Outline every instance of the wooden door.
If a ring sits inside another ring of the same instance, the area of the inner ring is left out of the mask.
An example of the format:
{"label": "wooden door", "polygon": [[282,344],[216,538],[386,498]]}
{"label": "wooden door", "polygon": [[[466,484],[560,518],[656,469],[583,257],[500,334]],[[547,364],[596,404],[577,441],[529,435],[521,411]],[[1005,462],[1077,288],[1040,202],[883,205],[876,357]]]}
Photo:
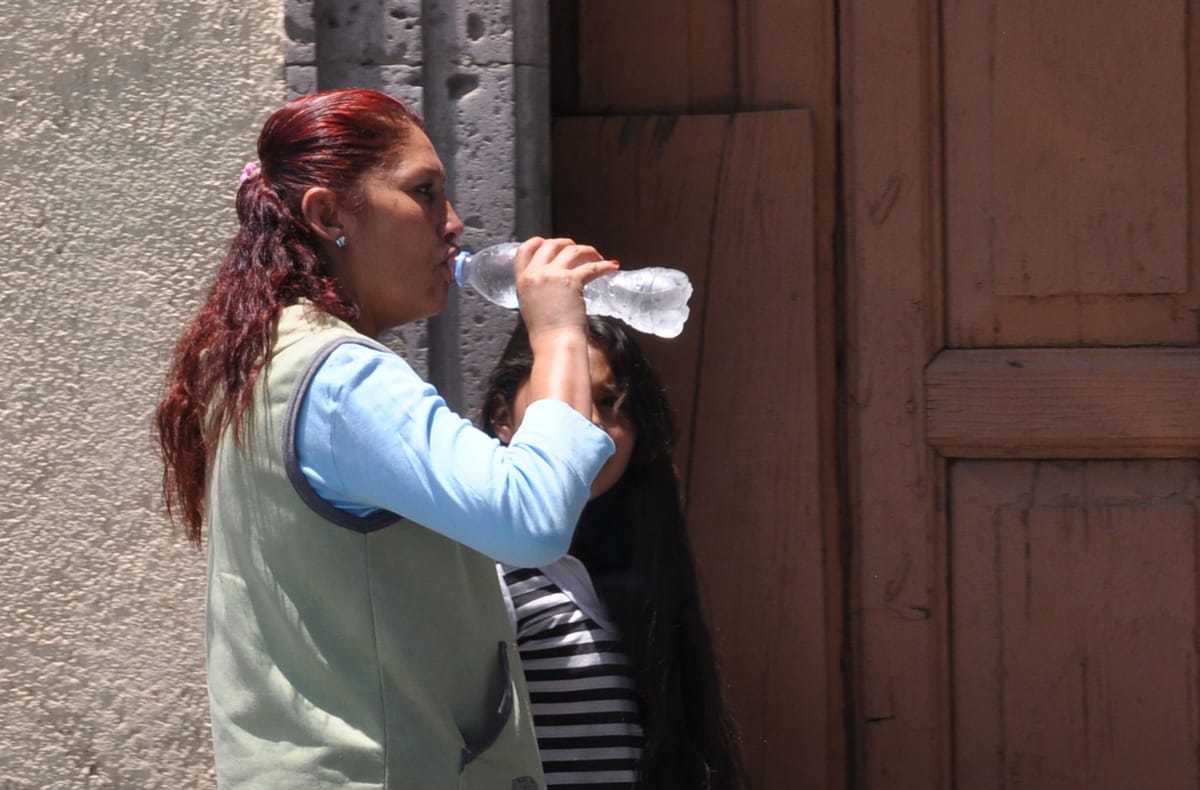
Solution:
{"label": "wooden door", "polygon": [[841,8],[846,239],[848,512],[854,537],[852,591],[854,786],[867,788],[1195,788],[1200,780],[1200,722],[1197,715],[1198,511],[1200,280],[1190,238],[1197,225],[1197,157],[1189,151],[1197,111],[1197,4],[1164,0],[1131,3],[848,0]]}

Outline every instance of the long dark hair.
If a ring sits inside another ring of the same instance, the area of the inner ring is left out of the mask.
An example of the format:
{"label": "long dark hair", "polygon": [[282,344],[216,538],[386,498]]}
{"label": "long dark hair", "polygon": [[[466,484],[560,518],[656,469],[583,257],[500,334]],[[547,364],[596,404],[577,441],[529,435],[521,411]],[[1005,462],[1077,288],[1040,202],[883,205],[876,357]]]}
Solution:
{"label": "long dark hair", "polygon": [[201,545],[207,466],[220,433],[232,424],[238,433],[241,417],[251,401],[254,383],[265,361],[273,328],[283,308],[305,298],[318,310],[352,322],[357,308],[347,299],[321,258],[318,240],[302,214],[301,200],[309,188],[322,185],[343,196],[353,208],[361,199],[361,182],[368,173],[398,162],[411,129],[421,127],[420,119],[403,103],[378,91],[352,89],[322,92],[295,99],[273,113],[264,124],[257,143],[260,170],[244,180],[237,194],[236,207],[240,226],[204,300],[175,347],[163,397],[156,412],[155,425],[164,467],[162,489],[169,517],[180,519],[190,542]]}
{"label": "long dark hair", "polygon": [[[725,705],[721,678],[703,613],[692,554],[686,531],[678,478],[672,457],[676,439],[674,416],[658,377],[625,327],[613,318],[589,317],[589,340],[607,356],[621,399],[621,408],[635,429],[635,444],[629,467],[613,487],[587,505],[576,529],[570,552],[586,566],[610,615],[620,628],[634,666],[646,738],[637,786],[646,790],[741,790],[746,784],[737,731]],[[495,436],[495,421],[501,409],[511,411],[515,394],[530,375],[533,357],[524,325],[518,324],[489,380],[481,409],[482,428]]]}

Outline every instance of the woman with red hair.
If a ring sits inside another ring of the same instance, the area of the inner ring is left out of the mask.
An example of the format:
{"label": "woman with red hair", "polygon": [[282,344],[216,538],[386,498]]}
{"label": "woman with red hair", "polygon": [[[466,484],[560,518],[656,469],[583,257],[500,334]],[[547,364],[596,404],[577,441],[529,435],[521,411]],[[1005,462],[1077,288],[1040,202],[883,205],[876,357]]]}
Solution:
{"label": "woman with red hair", "polygon": [[525,566],[544,565],[565,553],[594,476],[614,449],[607,433],[593,425],[582,286],[617,267],[591,248],[563,239],[530,239],[521,246],[515,265],[522,314],[534,351],[532,401],[521,428],[504,447],[455,414],[403,359],[374,340],[385,330],[438,313],[445,306],[462,223],[445,195],[444,170],[418,118],[401,102],[373,90],[338,90],[299,98],[273,113],[259,134],[257,166],[248,166],[236,199],[240,227],[203,302],[178,343],[156,418],[168,510],[198,547],[207,540],[207,672],[217,774],[222,787],[493,788],[528,790],[544,787],[522,675],[491,560]]}

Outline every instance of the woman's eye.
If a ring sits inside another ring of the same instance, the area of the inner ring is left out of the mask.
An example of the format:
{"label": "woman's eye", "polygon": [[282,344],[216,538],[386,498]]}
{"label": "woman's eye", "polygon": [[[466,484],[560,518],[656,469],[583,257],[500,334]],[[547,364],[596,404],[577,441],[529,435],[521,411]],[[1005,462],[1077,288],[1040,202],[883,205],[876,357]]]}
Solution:
{"label": "woman's eye", "polygon": [[431,184],[424,184],[415,188],[415,192],[422,196],[427,201],[432,202],[436,195],[435,187]]}
{"label": "woman's eye", "polygon": [[616,416],[622,405],[623,398],[617,393],[598,393],[594,398],[594,402],[598,410],[610,416]]}

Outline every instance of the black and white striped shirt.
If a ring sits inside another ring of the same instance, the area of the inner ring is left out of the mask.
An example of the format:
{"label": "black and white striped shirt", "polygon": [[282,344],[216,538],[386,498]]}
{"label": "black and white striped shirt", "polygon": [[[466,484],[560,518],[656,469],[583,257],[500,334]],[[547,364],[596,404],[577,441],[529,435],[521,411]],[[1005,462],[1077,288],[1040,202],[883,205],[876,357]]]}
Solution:
{"label": "black and white striped shirt", "polygon": [[626,790],[634,784],[644,738],[632,672],[617,629],[607,618],[583,565],[570,555],[543,569],[520,569],[501,565],[501,576],[515,626],[518,647],[530,695],[534,725],[548,788],[569,788],[573,790]]}

